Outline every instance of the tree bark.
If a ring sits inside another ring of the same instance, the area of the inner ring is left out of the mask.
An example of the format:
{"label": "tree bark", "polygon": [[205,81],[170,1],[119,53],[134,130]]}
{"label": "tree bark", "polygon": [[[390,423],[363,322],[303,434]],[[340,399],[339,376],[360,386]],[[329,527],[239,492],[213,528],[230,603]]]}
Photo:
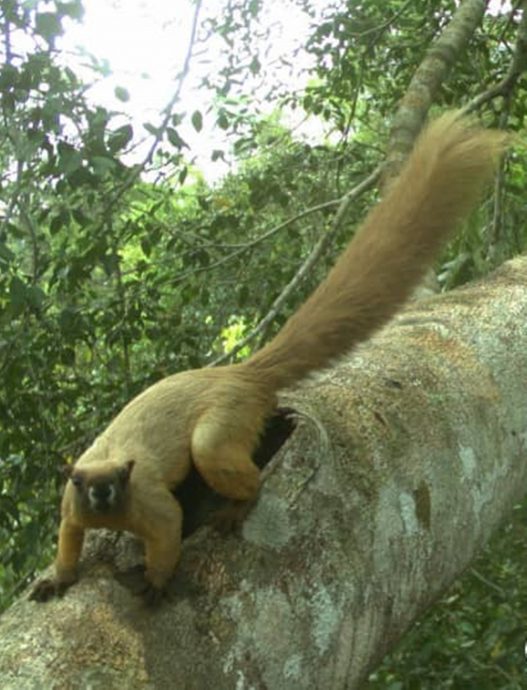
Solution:
{"label": "tree bark", "polygon": [[410,307],[387,328],[341,364],[288,396],[286,402],[299,410],[296,430],[274,458],[259,500],[239,534],[221,538],[207,528],[198,529],[186,542],[182,563],[173,582],[171,601],[150,612],[110,575],[115,564],[120,568],[135,558],[130,539],[95,534],[85,554],[83,578],[61,599],[44,605],[20,600],[0,618],[0,689],[61,688],[187,690],[358,688],[369,672],[412,623],[463,570],[525,489],[527,474],[527,257],[510,261],[486,280]]}
{"label": "tree bark", "polygon": [[383,187],[396,177],[413,146],[417,136],[421,129],[432,104],[437,100],[437,95],[450,70],[460,56],[467,48],[477,28],[483,20],[488,0],[463,0],[456,9],[450,21],[439,36],[432,44],[414,74],[403,97],[399,103],[391,124],[387,156],[383,176],[384,182]]}

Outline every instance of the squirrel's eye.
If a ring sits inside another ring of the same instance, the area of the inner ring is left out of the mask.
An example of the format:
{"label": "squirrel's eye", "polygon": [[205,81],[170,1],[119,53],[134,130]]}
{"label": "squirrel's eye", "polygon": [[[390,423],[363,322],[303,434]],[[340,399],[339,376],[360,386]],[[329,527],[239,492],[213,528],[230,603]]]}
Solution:
{"label": "squirrel's eye", "polygon": [[82,480],[81,476],[77,475],[73,475],[72,474],[71,479],[72,482],[75,487],[80,488],[82,485]]}

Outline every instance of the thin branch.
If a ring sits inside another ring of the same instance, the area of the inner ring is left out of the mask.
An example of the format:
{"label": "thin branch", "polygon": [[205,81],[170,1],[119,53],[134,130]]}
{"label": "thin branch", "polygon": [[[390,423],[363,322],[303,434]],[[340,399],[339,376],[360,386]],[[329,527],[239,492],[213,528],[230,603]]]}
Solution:
{"label": "thin branch", "polygon": [[147,165],[152,159],[157,148],[163,136],[172,116],[173,108],[180,99],[183,86],[190,70],[190,65],[193,54],[193,50],[196,39],[199,15],[202,5],[202,0],[197,0],[195,7],[189,41],[183,67],[177,78],[178,82],[175,92],[163,110],[165,114],[163,118],[152,143],[146,155],[141,163],[131,169],[130,173],[122,185],[110,199],[103,212],[104,217],[122,197],[127,190],[135,183]]}
{"label": "thin branch", "polygon": [[181,282],[191,275],[194,275],[217,268],[229,262],[265,240],[280,230],[294,222],[310,214],[336,205],[344,202],[348,195],[339,200],[332,200],[318,205],[304,211],[276,226],[262,235],[247,243],[242,245],[231,245],[240,247],[226,256],[209,265],[192,269],[181,274],[168,282],[173,285]]}
{"label": "thin branch", "polygon": [[509,14],[507,21],[503,27],[498,38],[498,42],[503,42],[511,24],[512,23],[517,12],[525,6],[525,0],[517,0],[512,4],[512,8]]}
{"label": "thin branch", "polygon": [[[497,245],[499,241],[501,233],[503,216],[503,201],[505,185],[505,171],[506,159],[504,156],[500,162],[500,166],[496,175],[494,187],[494,204],[492,221],[488,239],[487,254],[489,258],[495,257],[497,250]],[[499,122],[500,129],[505,129],[509,114],[511,99],[511,92],[509,92],[505,98],[504,107],[500,115]]]}
{"label": "thin branch", "polygon": [[214,360],[207,366],[214,366],[229,360],[247,344],[268,327],[275,318],[291,295],[306,276],[314,267],[329,245],[345,219],[350,205],[354,201],[377,181],[381,173],[383,165],[379,165],[370,175],[344,196],[329,231],[322,236],[298,271],[274,302],[266,315],[257,325],[254,329],[241,340],[228,352]]}
{"label": "thin branch", "polygon": [[[342,203],[344,197],[324,202],[304,210],[264,232],[254,239],[246,243],[221,243],[210,241],[203,241],[198,235],[191,233],[186,233],[186,235],[197,240],[201,240],[201,245],[197,245],[188,241],[194,250],[199,250],[202,248],[215,248],[241,250],[244,251],[252,248],[265,241],[280,231],[299,220],[317,212],[324,210],[329,209]],[[186,241],[181,232],[178,237],[182,237]]]}
{"label": "thin branch", "polygon": [[343,198],[339,198],[328,201],[306,209],[275,226],[261,235],[247,243],[219,244],[211,242],[206,243],[204,246],[221,246],[222,248],[239,249],[245,250],[254,247],[295,222],[304,218],[314,213],[334,207],[342,203]]}
{"label": "thin branch", "polygon": [[375,34],[376,40],[380,40],[380,35],[388,28],[410,7],[414,4],[414,0],[407,0],[395,13],[384,22],[378,25],[364,31],[350,32],[350,35],[362,38],[370,34]]}
{"label": "thin branch", "polygon": [[250,249],[263,242],[290,225],[303,218],[319,211],[323,211],[334,206],[337,206],[342,203],[343,199],[333,199],[330,201],[325,201],[321,204],[316,205],[306,209],[288,219],[272,228],[255,239],[243,245],[225,245],[227,246],[244,248],[245,249]]}
{"label": "thin branch", "polygon": [[482,105],[500,96],[509,100],[520,77],[527,69],[527,7],[523,12],[518,26],[517,37],[512,60],[507,73],[503,79],[497,84],[477,96],[465,106],[463,110],[466,114],[479,109]]}
{"label": "thin branch", "polygon": [[40,252],[36,226],[28,209],[30,205],[28,202],[26,206],[26,201],[24,198],[24,205],[20,205],[20,199],[17,204],[21,217],[24,221],[31,237],[32,257],[32,264],[33,264],[31,281],[32,285],[36,285],[39,274]]}
{"label": "thin branch", "polygon": [[[120,310],[120,315],[122,320],[122,324],[126,324],[128,320],[128,306],[125,287],[123,281],[121,270],[121,259],[116,247],[114,247],[114,254],[116,258],[116,286]],[[132,395],[131,367],[129,345],[129,339],[125,328],[120,328],[120,337],[122,346],[123,354],[124,380],[127,397]]]}
{"label": "thin branch", "polygon": [[491,588],[499,594],[500,596],[505,597],[506,593],[503,588],[497,585],[493,582],[482,575],[479,571],[474,568],[471,568],[470,571],[473,576],[488,587]]}
{"label": "thin branch", "polygon": [[[510,112],[513,94],[520,78],[527,69],[527,11],[524,10],[518,26],[517,37],[511,62],[506,75],[499,83],[478,96],[469,103],[464,110],[468,113],[478,109],[485,103],[499,96],[504,98],[499,120],[499,127],[505,130]],[[505,161],[502,160],[495,182],[493,215],[488,240],[487,254],[490,259],[495,257],[501,232],[503,193],[504,195],[504,173]]]}
{"label": "thin branch", "polygon": [[11,23],[6,16],[4,27],[4,37],[5,55],[4,64],[11,64],[13,57],[12,53],[11,36]]}

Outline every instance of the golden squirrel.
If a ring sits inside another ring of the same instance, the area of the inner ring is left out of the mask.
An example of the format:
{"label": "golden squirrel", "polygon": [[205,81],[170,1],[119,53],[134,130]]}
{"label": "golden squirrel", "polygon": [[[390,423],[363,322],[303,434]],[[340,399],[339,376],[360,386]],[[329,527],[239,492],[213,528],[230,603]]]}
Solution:
{"label": "golden squirrel", "polygon": [[256,497],[260,483],[259,470],[251,458],[265,422],[276,406],[278,392],[331,363],[388,321],[417,285],[450,232],[477,202],[484,186],[492,178],[508,136],[496,130],[484,130],[454,111],[437,119],[423,131],[400,174],[380,203],[372,210],[325,280],[292,316],[272,341],[241,364],[182,372],[159,381],[129,402],[75,464],[63,495],[55,578],[38,581],[30,597],[39,601],[61,594],[76,580],[85,529],[102,527],[133,532],[145,541],[145,598],[152,602],[158,599],[179,562],[183,511],[171,491],[185,479],[193,464],[209,486],[227,498],[248,502]]}

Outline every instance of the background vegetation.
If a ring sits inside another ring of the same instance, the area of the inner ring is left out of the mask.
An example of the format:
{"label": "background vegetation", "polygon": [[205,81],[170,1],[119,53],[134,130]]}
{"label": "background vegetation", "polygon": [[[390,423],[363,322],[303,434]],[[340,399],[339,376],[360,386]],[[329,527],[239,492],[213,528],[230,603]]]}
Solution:
{"label": "background vegetation", "polygon": [[[204,49],[212,39],[225,42],[224,61],[203,78],[204,108],[186,113],[179,93],[188,68],[179,75],[167,110],[140,132],[126,116],[89,101],[89,90],[62,54],[60,38],[68,21],[82,20],[82,2],[0,0],[0,30],[3,54],[0,74],[0,602],[6,607],[52,556],[61,481],[60,467],[86,447],[125,401],[164,375],[210,363],[257,326],[331,224],[339,199],[382,162],[391,117],[431,42],[447,24],[457,4],[446,0],[335,0],[321,13],[315,0],[289,0],[313,19],[304,50],[314,57],[306,89],[293,93],[271,73],[265,53],[273,28],[261,20],[269,4],[262,0],[229,0],[215,17],[202,12],[193,48]],[[523,572],[526,506],[517,506],[513,518],[466,577],[455,585],[371,678],[371,688],[524,688],[527,584]],[[524,86],[525,39],[521,10],[517,7],[495,14],[489,13],[443,88],[436,108],[467,104],[486,91],[478,112],[487,124],[522,131],[527,102]],[[510,157],[494,194],[478,211],[443,256],[438,271],[442,285],[448,287],[484,274],[525,247],[525,166],[521,158]],[[319,280],[373,200],[373,190],[359,197],[331,246],[272,321],[239,352],[243,355],[276,330]],[[212,127],[224,132],[225,148],[211,150],[211,160],[235,159],[237,168],[217,185],[209,186],[195,165],[184,135],[191,128],[206,138]],[[313,144],[289,126],[293,119],[320,118],[330,135]],[[262,102],[274,104],[274,110],[262,116]],[[292,55],[281,58],[285,66],[296,59]],[[517,70],[507,82],[514,58]],[[116,92],[126,102],[125,89]]]}

